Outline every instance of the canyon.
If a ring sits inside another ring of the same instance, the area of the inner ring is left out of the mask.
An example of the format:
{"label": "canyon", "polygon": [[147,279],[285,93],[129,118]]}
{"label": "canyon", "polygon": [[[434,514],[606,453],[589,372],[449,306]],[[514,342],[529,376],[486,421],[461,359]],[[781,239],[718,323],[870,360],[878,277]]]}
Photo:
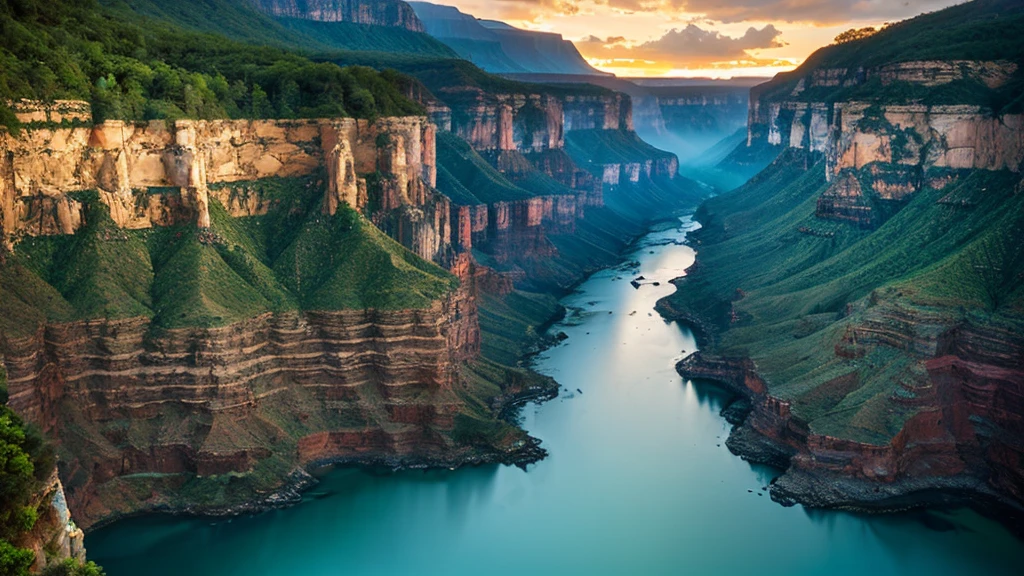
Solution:
{"label": "canyon", "polygon": [[[264,295],[267,288],[253,280],[266,256],[251,250],[257,238],[243,222],[271,222],[299,211],[310,227],[339,218],[374,244],[396,241],[420,257],[448,268],[454,276],[398,261],[397,248],[384,247],[396,270],[426,276],[432,289],[412,307],[320,306],[303,292],[298,243],[294,273],[284,264],[267,260],[299,302],[241,307],[230,298],[207,315],[171,317],[163,300],[143,300],[142,315],[81,310],[55,317],[41,310],[28,313],[31,321],[6,329],[3,348],[11,407],[58,440],[67,501],[78,524],[86,528],[143,511],[174,510],[218,514],[286,504],[309,480],[302,467],[322,461],[406,465],[528,461],[543,453],[524,432],[506,424],[488,425],[489,433],[468,432],[467,406],[477,393],[464,372],[482,357],[478,299],[507,296],[516,284],[546,281],[536,271],[560,253],[552,238],[573,235],[590,210],[604,210],[604,199],[625,187],[677,179],[678,161],[668,154],[579,167],[566,151],[565,134],[632,134],[630,101],[622,95],[475,94],[471,106],[431,105],[431,116],[376,119],[156,121],[137,123],[109,120],[92,126],[87,102],[15,103],[22,133],[3,135],[1,204],[5,250],[31,267],[16,274],[64,274],[32,268],[33,249],[71,237],[132,246],[151,237],[168,238],[170,249],[210,251]],[[523,197],[468,203],[439,193],[438,130],[490,167]],[[540,389],[518,377],[502,383],[504,394],[494,411],[520,394],[536,395]],[[154,288],[162,281],[161,256],[151,245],[143,265]],[[477,264],[470,251],[480,247],[497,269]],[[571,284],[587,268],[557,278]],[[232,253],[254,263],[239,268]],[[536,194],[538,181],[555,193]]]}

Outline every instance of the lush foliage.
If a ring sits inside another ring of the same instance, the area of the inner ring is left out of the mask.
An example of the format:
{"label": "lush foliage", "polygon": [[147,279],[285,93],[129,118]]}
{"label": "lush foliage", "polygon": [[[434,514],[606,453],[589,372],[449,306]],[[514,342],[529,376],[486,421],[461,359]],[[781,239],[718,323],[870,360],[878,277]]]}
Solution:
{"label": "lush foliage", "polygon": [[35,557],[31,551],[17,548],[13,543],[24,533],[31,529],[35,524],[37,513],[31,502],[32,495],[39,484],[40,477],[44,477],[52,471],[55,461],[52,452],[44,442],[38,430],[27,426],[7,405],[6,371],[0,365],[0,574],[18,576],[26,574]]}
{"label": "lush foliage", "polygon": [[[161,118],[291,118],[295,117],[405,115],[423,112],[397,90],[395,73],[380,74],[365,68],[343,69],[334,64],[315,61],[279,48],[239,43],[219,36],[186,30],[164,20],[141,19],[126,9],[105,9],[92,0],[6,0],[0,4],[0,101],[21,98],[49,100],[61,98],[86,99],[93,103],[95,119],[118,118],[134,120]],[[2,121],[12,124],[10,112],[4,110]]]}
{"label": "lush foliage", "polygon": [[997,113],[1017,113],[1024,109],[1024,69],[1018,65],[1024,61],[1024,36],[1018,32],[1024,27],[1024,5],[1016,0],[975,0],[963,4],[889,25],[874,33],[863,30],[845,32],[838,43],[816,51],[795,71],[778,75],[774,80],[757,89],[766,98],[790,98],[797,81],[819,68],[837,68],[852,71],[888,64],[912,61],[1004,61],[1018,64],[1017,72],[1002,87],[992,89],[980,81],[970,79],[958,80],[937,88],[901,82],[882,83],[877,77],[857,85],[839,89],[825,86],[809,87],[796,97],[803,100],[831,102],[845,100],[871,101],[883,103],[966,104],[985,106]]}
{"label": "lush foliage", "polygon": [[42,576],[105,576],[103,570],[93,562],[80,563],[73,559],[68,559],[63,562],[49,566],[42,572]]}
{"label": "lush foliage", "polygon": [[442,132],[437,135],[437,155],[439,168],[438,181],[438,188],[458,204],[469,205],[526,199],[534,195],[530,192],[510,182],[471,147],[469,143],[454,134]]}
{"label": "lush foliage", "polygon": [[834,44],[841,44],[867,38],[877,33],[877,29],[873,27],[860,28],[850,29],[836,36],[834,40]]}

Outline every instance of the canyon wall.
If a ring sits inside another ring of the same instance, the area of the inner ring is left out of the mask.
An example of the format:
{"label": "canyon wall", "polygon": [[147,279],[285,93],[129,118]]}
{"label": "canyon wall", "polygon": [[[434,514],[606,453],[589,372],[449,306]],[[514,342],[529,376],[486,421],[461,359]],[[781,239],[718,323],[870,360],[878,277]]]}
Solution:
{"label": "canyon wall", "polygon": [[873,68],[819,68],[796,81],[774,82],[752,89],[749,114],[748,147],[760,143],[806,150],[826,156],[826,177],[833,185],[819,198],[818,217],[848,221],[867,228],[877,227],[883,219],[876,202],[904,201],[909,195],[932,183],[927,174],[938,171],[977,170],[1006,170],[1020,172],[1024,166],[1024,114],[996,114],[984,106],[969,104],[872,103],[847,100],[825,101],[831,93],[872,83],[880,92],[898,85],[933,89],[955,82],[973,82],[991,89],[1003,87],[1018,72],[1016,64],[1009,62],[951,61],[924,61],[889,64]]}
{"label": "canyon wall", "polygon": [[[219,328],[195,328],[155,331],[147,319],[97,320],[45,325],[29,337],[6,339],[4,361],[9,373],[10,407],[41,426],[62,445],[61,473],[74,517],[84,526],[115,516],[163,506],[181,506],[174,496],[187,493],[191,484],[230,473],[245,477],[255,491],[273,489],[293,468],[316,460],[450,457],[458,451],[447,434],[462,403],[453,391],[461,362],[477,357],[480,338],[472,283],[423,310],[351,310],[266,314]],[[199,509],[212,503],[207,499],[188,500],[184,502]],[[255,497],[242,486],[238,496]]]}
{"label": "canyon wall", "polygon": [[256,9],[273,16],[328,22],[343,22],[401,28],[416,32],[426,32],[425,27],[408,4],[400,0],[248,0]]}
{"label": "canyon wall", "polygon": [[190,222],[209,227],[209,196],[217,197],[233,216],[252,216],[265,213],[273,200],[249,193],[247,183],[268,178],[306,176],[323,169],[328,183],[322,209],[332,215],[342,202],[362,212],[422,258],[443,262],[448,257],[450,234],[448,201],[436,191],[435,127],[422,117],[384,118],[373,122],[351,119],[323,120],[280,120],[153,121],[142,125],[110,120],[97,126],[30,124],[39,111],[21,112],[27,127],[18,137],[0,133],[0,227],[8,244],[22,235],[72,234],[83,225],[84,205],[75,193],[95,189],[118,226],[134,229]]}
{"label": "canyon wall", "polygon": [[[573,130],[633,130],[632,109],[628,96],[612,93],[602,95],[570,94],[558,96],[547,94],[491,94],[478,89],[466,87],[459,89],[462,93],[451,99],[450,131],[467,141],[478,151],[508,151],[515,150],[526,153],[564,148],[564,133]],[[449,122],[437,121],[442,127]]]}
{"label": "canyon wall", "polygon": [[[1006,61],[912,61],[857,68],[804,67],[751,90],[747,148],[781,146],[789,149],[745,186],[702,207],[704,228],[693,236],[702,246],[701,263],[680,280],[681,291],[658,305],[670,316],[695,323],[707,337],[705,349],[676,366],[685,377],[718,381],[744,397],[728,445],[734,453],[786,469],[772,484],[771,496],[782,503],[824,507],[889,510],[940,502],[1007,505],[996,508],[1018,514],[1024,501],[1024,342],[1019,331],[1019,250],[1021,173],[1024,169],[1024,116],[1009,104],[1020,79],[1018,64]],[[808,62],[889,56],[883,48],[873,53],[870,38],[857,48],[831,47]],[[1012,246],[982,265],[978,255],[1005,246]],[[822,219],[843,221],[866,230],[821,223]],[[978,289],[996,277],[1006,285]]]}
{"label": "canyon wall", "polygon": [[[683,377],[715,380],[750,400],[750,413],[729,439],[729,448],[742,456],[787,469],[772,486],[772,497],[782,502],[827,507],[889,508],[918,492],[941,489],[978,494],[1017,503],[1024,501],[1024,474],[1019,464],[1023,452],[1017,440],[1024,435],[1024,373],[1019,360],[1024,357],[1024,339],[1006,329],[969,323],[951,330],[937,318],[922,317],[920,311],[886,307],[845,335],[836,348],[837,355],[862,357],[866,349],[882,346],[903,350],[922,363],[923,379],[900,381],[892,393],[891,402],[914,413],[887,443],[863,442],[812,431],[807,423],[793,413],[793,402],[772,396],[750,360],[697,354],[678,364]],[[821,383],[817,394],[849,394],[862,386],[856,372]]]}
{"label": "canyon wall", "polygon": [[[519,257],[548,258],[554,254],[554,248],[546,238],[545,233],[573,233],[577,220],[585,215],[585,208],[603,206],[604,185],[617,185],[620,181],[606,182],[578,166],[565,151],[565,133],[580,130],[632,131],[632,111],[629,96],[609,92],[598,95],[587,94],[591,89],[573,93],[541,93],[495,94],[473,87],[448,87],[438,93],[446,102],[425,102],[435,124],[465,140],[510,182],[537,196],[532,198],[452,207],[453,244],[464,250],[482,246],[501,264]],[[632,181],[637,181],[644,169],[637,165]],[[615,172],[631,170],[616,164]],[[655,170],[652,162],[646,172],[649,176]],[[537,177],[545,180],[538,189]],[[674,174],[671,168],[663,168],[663,172]],[[545,192],[560,187],[558,193]]]}

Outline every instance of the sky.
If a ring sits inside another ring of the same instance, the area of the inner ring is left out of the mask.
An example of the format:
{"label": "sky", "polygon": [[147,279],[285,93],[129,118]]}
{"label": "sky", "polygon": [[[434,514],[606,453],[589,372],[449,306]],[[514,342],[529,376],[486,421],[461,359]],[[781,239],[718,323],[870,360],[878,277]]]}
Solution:
{"label": "sky", "polygon": [[436,3],[454,6],[479,18],[502,20],[516,27],[559,33],[576,44],[581,53],[596,68],[622,76],[702,76],[720,78],[743,76],[771,76],[779,72],[793,69],[817,48],[831,43],[838,34],[851,28],[874,27],[960,3],[965,0],[431,0]]}

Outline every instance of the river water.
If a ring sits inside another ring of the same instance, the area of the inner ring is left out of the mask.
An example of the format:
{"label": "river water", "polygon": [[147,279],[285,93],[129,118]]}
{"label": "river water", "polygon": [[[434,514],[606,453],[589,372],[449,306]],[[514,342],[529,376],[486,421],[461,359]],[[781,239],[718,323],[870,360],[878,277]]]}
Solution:
{"label": "river water", "polygon": [[[558,329],[570,337],[538,358],[535,368],[556,378],[564,388],[558,400],[524,408],[521,422],[551,452],[549,458],[527,468],[488,466],[451,471],[410,471],[380,474],[353,469],[334,469],[299,506],[250,517],[220,520],[152,516],[122,521],[86,537],[89,556],[105,567],[109,576],[164,575],[457,575],[852,574],[878,576],[890,574],[1017,574],[1024,561],[1024,545],[998,524],[964,509],[872,517],[780,507],[763,492],[774,471],[749,464],[729,453],[724,444],[730,427],[718,413],[728,397],[713,387],[683,381],[672,368],[677,360],[697,347],[688,329],[664,321],[652,310],[657,300],[675,289],[667,282],[693,263],[694,251],[676,242],[692,224],[685,218],[680,228],[650,233],[629,258],[640,262],[639,271],[606,270],[595,275],[562,302],[574,312]],[[634,288],[628,282],[638,273],[662,285]]]}

